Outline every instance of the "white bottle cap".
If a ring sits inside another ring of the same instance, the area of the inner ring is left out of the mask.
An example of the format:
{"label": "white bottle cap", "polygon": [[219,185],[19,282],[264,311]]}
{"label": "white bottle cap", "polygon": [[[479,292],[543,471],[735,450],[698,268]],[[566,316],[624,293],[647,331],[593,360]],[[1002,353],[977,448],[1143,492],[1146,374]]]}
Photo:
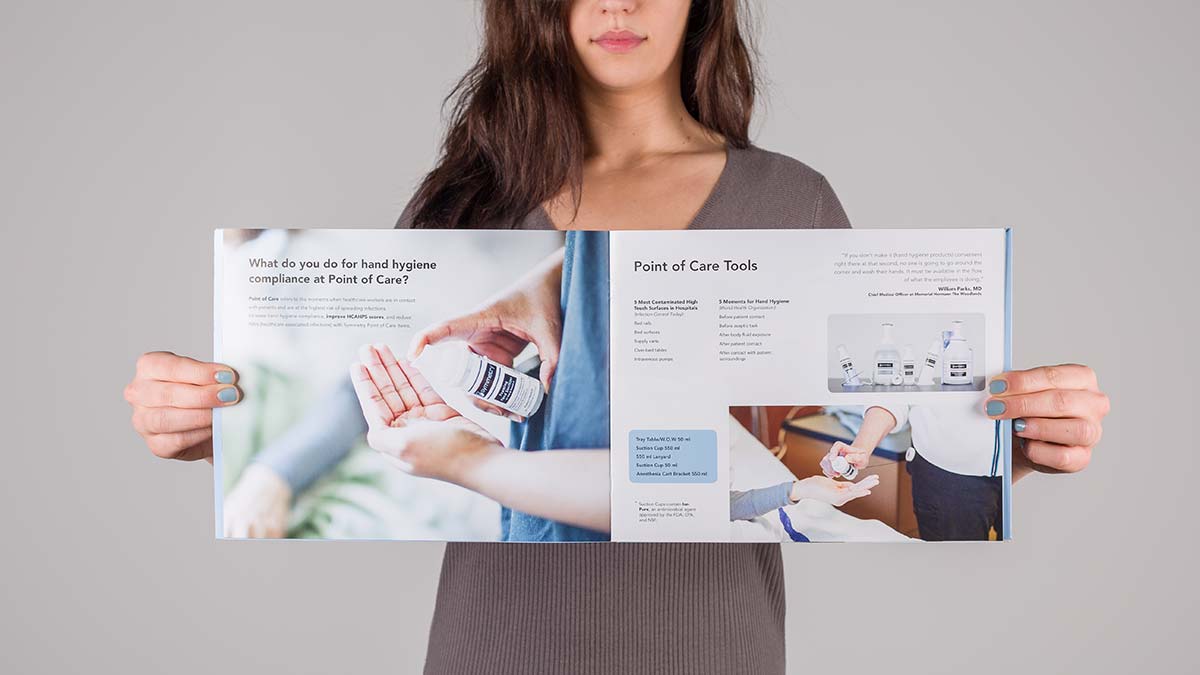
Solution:
{"label": "white bottle cap", "polygon": [[848,350],[844,344],[839,344],[836,348],[839,359],[842,360],[849,359],[850,357]]}
{"label": "white bottle cap", "polygon": [[848,478],[852,478],[857,471],[844,456],[837,456],[832,460],[831,465],[834,472]]}
{"label": "white bottle cap", "polygon": [[426,378],[435,383],[455,387],[466,386],[462,381],[465,377],[470,366],[471,354],[465,343],[453,341],[434,344],[426,346],[412,363]]}
{"label": "white bottle cap", "polygon": [[950,339],[964,339],[963,321],[959,320],[951,321],[950,335]]}

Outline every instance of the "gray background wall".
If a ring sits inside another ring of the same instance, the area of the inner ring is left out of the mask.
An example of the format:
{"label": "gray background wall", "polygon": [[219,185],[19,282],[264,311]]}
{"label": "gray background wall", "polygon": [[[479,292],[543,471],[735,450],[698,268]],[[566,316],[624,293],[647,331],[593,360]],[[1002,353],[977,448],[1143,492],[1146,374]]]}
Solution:
{"label": "gray background wall", "polygon": [[[215,226],[388,227],[435,154],[441,96],[473,55],[476,22],[473,2],[65,2],[4,0],[0,33],[0,197],[5,369],[0,509],[5,515],[0,583],[0,670],[8,672],[413,672],[421,663],[441,554],[441,545],[214,543],[209,466],[157,462],[137,443],[120,394],[138,352],[160,347],[205,357],[209,353],[211,230]],[[828,175],[857,226],[1013,226],[1017,229],[1015,351],[1019,365],[1075,360],[1095,365],[1115,407],[1092,467],[1081,476],[1031,479],[1016,488],[1015,543],[1003,546],[841,546],[787,547],[790,665],[795,672],[1194,672],[1197,594],[1195,388],[1197,205],[1197,4],[1188,2],[810,3],[760,1],[770,95],[757,126],[760,145],[799,157]]]}

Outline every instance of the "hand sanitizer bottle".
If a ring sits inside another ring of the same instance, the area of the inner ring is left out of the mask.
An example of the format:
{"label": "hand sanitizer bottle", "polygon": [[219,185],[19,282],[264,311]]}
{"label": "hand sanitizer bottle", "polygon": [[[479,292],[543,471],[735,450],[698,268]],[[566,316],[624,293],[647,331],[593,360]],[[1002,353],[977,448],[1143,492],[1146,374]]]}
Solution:
{"label": "hand sanitizer bottle", "polygon": [[911,344],[905,344],[901,351],[902,359],[901,357],[903,381],[904,385],[914,385],[916,382],[916,376],[914,352],[913,348]]}
{"label": "hand sanitizer bottle", "polygon": [[894,324],[887,322],[881,324],[882,332],[881,342],[877,348],[874,361],[874,385],[898,385],[903,383],[903,376],[901,370],[901,356],[894,342],[893,333]]}
{"label": "hand sanitizer bottle", "polygon": [[844,344],[840,344],[836,347],[840,365],[842,369],[844,378],[843,386],[858,386],[862,384],[860,377],[853,365],[849,352]]}
{"label": "hand sanitizer bottle", "polygon": [[858,473],[858,469],[849,463],[849,461],[843,456],[838,456],[833,459],[831,463],[831,467],[835,473],[848,480],[854,480]]}
{"label": "hand sanitizer bottle", "polygon": [[964,334],[962,321],[953,321],[945,339],[945,347],[942,354],[942,384],[960,385],[973,383],[973,350],[969,347]]}
{"label": "hand sanitizer bottle", "polygon": [[937,372],[943,345],[943,340],[939,338],[935,338],[928,350],[917,378],[917,385],[933,385],[935,373]]}
{"label": "hand sanitizer bottle", "polygon": [[420,372],[433,382],[458,389],[470,395],[515,414],[527,417],[531,415],[540,407],[544,394],[541,381],[473,352],[463,342],[447,342],[427,346],[412,363]]}

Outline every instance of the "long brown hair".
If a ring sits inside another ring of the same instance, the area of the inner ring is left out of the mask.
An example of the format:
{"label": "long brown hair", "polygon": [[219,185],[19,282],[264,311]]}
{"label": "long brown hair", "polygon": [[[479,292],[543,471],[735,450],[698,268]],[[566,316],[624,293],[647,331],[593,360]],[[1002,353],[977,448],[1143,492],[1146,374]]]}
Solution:
{"label": "long brown hair", "polygon": [[[479,58],[447,96],[451,116],[437,165],[423,180],[414,198],[411,226],[421,228],[462,228],[513,227],[539,205],[569,186],[578,207],[586,145],[567,21],[570,0],[484,0],[484,31]],[[729,146],[746,148],[756,85],[752,51],[742,32],[739,0],[693,0],[684,36],[681,91],[688,112],[704,126],[724,137]]]}

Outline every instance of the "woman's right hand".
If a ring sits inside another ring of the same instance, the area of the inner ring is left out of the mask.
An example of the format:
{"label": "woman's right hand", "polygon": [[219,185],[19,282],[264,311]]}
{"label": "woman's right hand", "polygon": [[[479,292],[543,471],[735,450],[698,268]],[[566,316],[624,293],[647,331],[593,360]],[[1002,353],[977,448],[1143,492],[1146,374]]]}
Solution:
{"label": "woman's right hand", "polygon": [[234,405],[241,400],[241,392],[236,385],[237,375],[233,369],[221,364],[202,362],[168,352],[149,352],[138,358],[134,379],[125,387],[124,396],[133,408],[132,422],[134,428],[143,438],[153,454],[159,457],[189,461],[212,458],[212,408]]}

